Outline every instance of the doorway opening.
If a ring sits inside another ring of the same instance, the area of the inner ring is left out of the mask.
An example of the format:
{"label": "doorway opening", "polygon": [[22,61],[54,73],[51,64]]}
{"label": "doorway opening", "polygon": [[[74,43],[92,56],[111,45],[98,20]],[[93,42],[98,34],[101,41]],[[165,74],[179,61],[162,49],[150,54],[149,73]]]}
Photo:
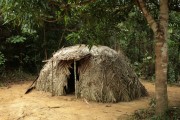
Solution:
{"label": "doorway opening", "polygon": [[[78,81],[79,80],[78,67],[79,63],[80,62],[76,61],[76,66],[73,64],[75,63],[72,63],[70,69],[69,67],[70,74],[67,80],[67,88],[65,85],[65,93],[68,94],[75,94],[75,85],[77,80]],[[76,76],[76,81],[75,80],[75,74]],[[75,66],[75,68],[73,67]]]}

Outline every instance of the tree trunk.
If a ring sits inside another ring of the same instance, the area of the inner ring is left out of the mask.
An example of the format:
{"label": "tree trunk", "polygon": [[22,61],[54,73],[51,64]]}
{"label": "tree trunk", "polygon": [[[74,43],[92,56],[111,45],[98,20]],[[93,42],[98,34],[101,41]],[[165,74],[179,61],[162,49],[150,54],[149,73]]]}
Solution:
{"label": "tree trunk", "polygon": [[159,21],[160,21],[158,25],[158,29],[156,33],[155,34],[155,39],[156,41],[155,46],[156,64],[155,72],[156,76],[155,88],[156,94],[156,114],[159,115],[164,114],[168,107],[167,87],[167,73],[168,59],[168,55],[167,50],[168,52],[167,43],[168,37],[167,33],[168,23],[168,4],[168,0],[160,0],[160,10]]}
{"label": "tree trunk", "polygon": [[144,0],[137,0],[139,7],[143,13],[143,14],[147,21],[149,26],[150,26],[154,33],[155,39],[155,50],[156,60],[155,65],[156,63],[155,72],[156,80],[155,84],[156,100],[156,114],[159,115],[163,115],[166,111],[168,107],[167,87],[167,71],[168,59],[167,48],[167,44],[168,34],[167,36],[168,20],[168,0],[160,0],[160,9],[159,18],[159,22],[156,22],[147,9],[145,5]]}
{"label": "tree trunk", "polygon": [[[156,79],[155,84],[156,100],[156,114],[158,115],[163,114],[166,110],[168,106],[167,93],[167,61],[168,63],[167,54],[167,45],[165,36],[163,35],[164,36],[160,36],[156,37],[155,50],[156,59],[155,62],[155,73]],[[164,32],[162,31],[163,32],[159,32],[156,34],[160,34]]]}

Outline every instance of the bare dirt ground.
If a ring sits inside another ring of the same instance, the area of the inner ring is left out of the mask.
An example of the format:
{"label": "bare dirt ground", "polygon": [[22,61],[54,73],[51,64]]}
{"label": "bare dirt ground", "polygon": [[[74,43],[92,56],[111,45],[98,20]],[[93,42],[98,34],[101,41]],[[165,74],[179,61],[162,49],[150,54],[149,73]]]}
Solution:
{"label": "bare dirt ground", "polygon": [[[15,84],[8,87],[0,87],[0,120],[124,120],[136,110],[146,108],[149,106],[149,103],[154,96],[154,87],[153,83],[142,81],[149,93],[149,97],[145,97],[129,102],[122,102],[111,104],[113,103],[102,103],[88,102],[84,99],[76,99],[73,95],[69,96],[56,96],[52,97],[50,93],[43,92],[34,90],[30,93],[25,95],[24,93],[28,87],[32,82],[26,82],[22,84]],[[170,86],[172,87],[168,87],[169,98],[169,102],[170,106],[180,106],[180,87]]]}

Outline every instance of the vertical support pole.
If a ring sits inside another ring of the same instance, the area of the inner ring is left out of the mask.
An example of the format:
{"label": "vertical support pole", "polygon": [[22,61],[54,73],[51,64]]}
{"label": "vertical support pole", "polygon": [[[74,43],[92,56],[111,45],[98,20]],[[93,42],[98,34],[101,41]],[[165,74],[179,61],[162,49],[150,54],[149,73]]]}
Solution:
{"label": "vertical support pole", "polygon": [[53,59],[52,62],[52,79],[51,84],[52,88],[52,96],[54,96],[54,92],[53,88],[54,89],[53,76]]}
{"label": "vertical support pole", "polygon": [[77,82],[76,69],[76,61],[74,59],[74,77],[75,89],[75,95],[77,99],[77,91],[78,93],[77,86]]}

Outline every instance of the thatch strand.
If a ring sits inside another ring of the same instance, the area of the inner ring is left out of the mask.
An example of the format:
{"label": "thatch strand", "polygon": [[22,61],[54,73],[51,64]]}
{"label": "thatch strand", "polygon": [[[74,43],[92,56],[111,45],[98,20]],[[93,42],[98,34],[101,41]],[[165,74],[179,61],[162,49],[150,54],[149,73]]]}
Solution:
{"label": "thatch strand", "polygon": [[[70,70],[74,61],[76,61],[78,70],[79,79],[76,83],[76,88],[75,92],[77,97],[78,96],[89,100],[101,102],[108,102],[129,101],[147,95],[147,92],[144,86],[140,82],[132,67],[129,63],[128,59],[121,52],[117,53],[117,52],[105,46],[94,46],[90,49],[84,45],[78,45],[74,46],[68,47],[62,49],[55,53],[51,59],[47,62],[41,71],[38,79],[36,85],[36,89],[50,92],[54,91],[54,95],[65,95],[64,86],[68,87],[68,80],[71,73]],[[51,61],[54,61],[52,66]],[[51,81],[53,84],[53,89],[52,87]]]}

